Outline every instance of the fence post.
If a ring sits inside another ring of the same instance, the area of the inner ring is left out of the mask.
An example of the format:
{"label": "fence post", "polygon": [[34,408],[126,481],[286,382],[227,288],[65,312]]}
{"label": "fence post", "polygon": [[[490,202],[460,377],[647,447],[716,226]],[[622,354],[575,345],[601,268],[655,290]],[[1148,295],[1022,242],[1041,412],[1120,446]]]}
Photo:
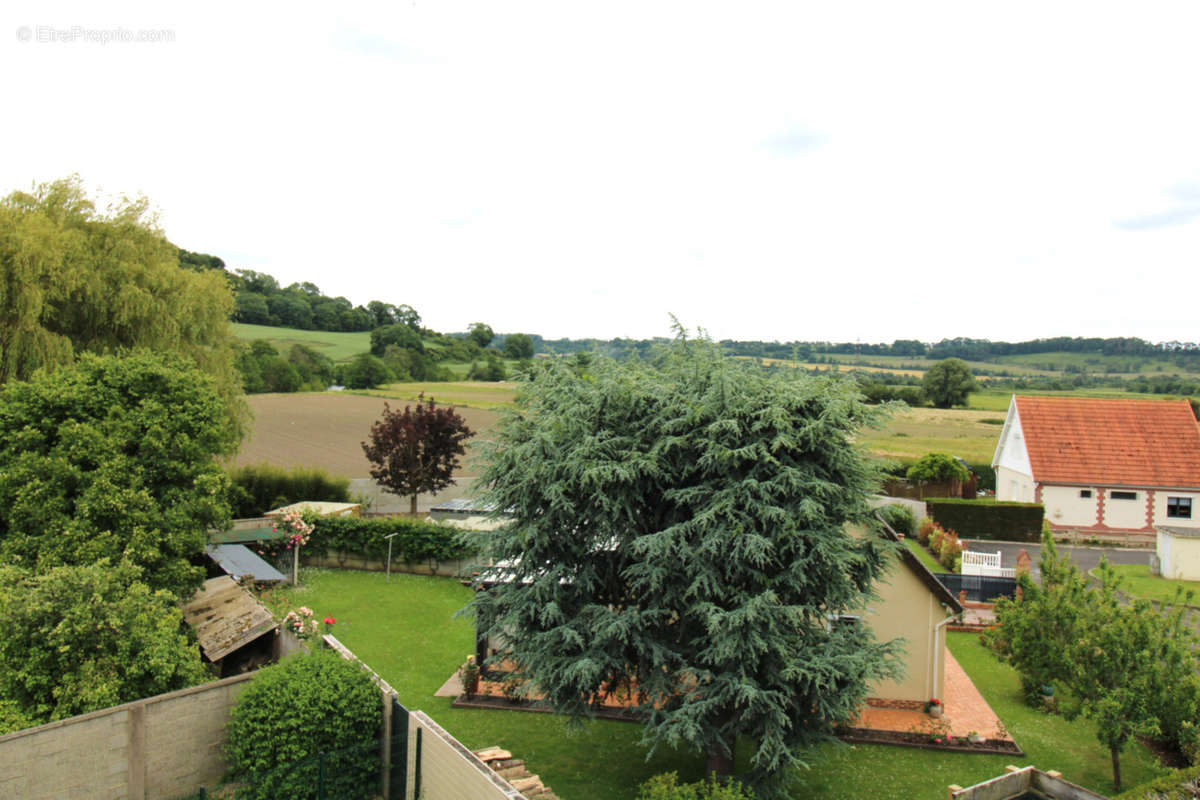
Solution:
{"label": "fence post", "polygon": [[393,707],[393,696],[387,692],[381,692],[382,711],[381,754],[381,796],[387,800],[390,796],[391,768],[391,743],[393,719],[392,713]]}

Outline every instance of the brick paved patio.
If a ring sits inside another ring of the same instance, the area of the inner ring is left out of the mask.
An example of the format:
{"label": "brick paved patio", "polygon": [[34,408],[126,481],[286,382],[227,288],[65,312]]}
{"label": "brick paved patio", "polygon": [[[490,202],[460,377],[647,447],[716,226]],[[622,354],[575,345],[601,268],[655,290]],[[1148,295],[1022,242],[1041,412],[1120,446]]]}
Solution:
{"label": "brick paved patio", "polygon": [[[945,682],[945,695],[942,699],[944,706],[944,720],[950,724],[949,734],[954,737],[965,737],[973,730],[988,739],[1012,741],[1007,732],[1001,733],[1000,720],[951,653],[947,650],[945,654],[946,673]],[[867,707],[856,721],[855,727],[865,729],[898,732],[933,732],[938,721],[922,711]]]}

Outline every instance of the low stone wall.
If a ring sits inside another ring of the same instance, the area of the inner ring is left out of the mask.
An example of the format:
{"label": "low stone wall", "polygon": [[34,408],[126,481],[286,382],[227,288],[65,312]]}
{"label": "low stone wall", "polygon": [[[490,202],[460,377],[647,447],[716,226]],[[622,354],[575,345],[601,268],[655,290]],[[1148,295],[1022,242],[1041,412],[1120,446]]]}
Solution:
{"label": "low stone wall", "polygon": [[[468,560],[459,560],[440,562],[409,562],[393,559],[391,565],[391,572],[450,577],[458,577],[468,574],[478,563]],[[302,564],[312,566],[373,571],[386,571],[386,561],[366,558],[360,555],[331,550],[328,555],[322,556],[306,555],[302,554]]]}
{"label": "low stone wall", "polygon": [[216,782],[225,774],[226,721],[238,695],[252,677],[251,673],[141,700],[0,736],[0,797],[39,800],[68,797],[84,797],[99,800],[151,800],[187,795]]}

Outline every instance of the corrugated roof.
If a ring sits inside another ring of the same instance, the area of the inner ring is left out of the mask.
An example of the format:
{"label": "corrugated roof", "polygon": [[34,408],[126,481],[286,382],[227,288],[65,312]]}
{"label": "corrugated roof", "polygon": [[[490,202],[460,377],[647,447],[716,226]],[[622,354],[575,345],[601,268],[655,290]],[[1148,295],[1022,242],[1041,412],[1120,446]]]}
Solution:
{"label": "corrugated roof", "polygon": [[285,576],[248,548],[239,544],[211,544],[206,546],[206,552],[226,573],[235,578],[251,574],[256,582],[276,582],[285,580]]}
{"label": "corrugated roof", "polygon": [[267,517],[279,516],[294,511],[301,513],[312,512],[322,516],[338,516],[350,514],[362,507],[358,503],[345,503],[326,501],[302,501],[271,510],[265,513]]}
{"label": "corrugated roof", "polygon": [[196,632],[199,643],[206,657],[214,662],[277,627],[271,613],[228,575],[208,580],[183,609],[184,619]]}
{"label": "corrugated roof", "polygon": [[1200,487],[1200,428],[1187,401],[1160,401],[1062,397],[1036,397],[1016,396],[1015,401],[1034,479],[1039,482],[1150,487]]}
{"label": "corrugated roof", "polygon": [[225,544],[232,543],[265,541],[285,538],[286,534],[278,531],[271,525],[258,528],[243,528],[235,527],[225,531],[209,531],[208,536],[209,542],[215,544]]}

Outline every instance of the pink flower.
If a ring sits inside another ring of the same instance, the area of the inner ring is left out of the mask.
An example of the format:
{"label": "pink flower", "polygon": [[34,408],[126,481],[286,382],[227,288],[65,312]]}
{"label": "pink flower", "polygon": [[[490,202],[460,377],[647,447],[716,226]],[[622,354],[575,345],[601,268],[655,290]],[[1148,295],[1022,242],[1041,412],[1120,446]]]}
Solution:
{"label": "pink flower", "polygon": [[336,625],[336,620],[332,617],[326,617],[323,622],[327,625]]}

